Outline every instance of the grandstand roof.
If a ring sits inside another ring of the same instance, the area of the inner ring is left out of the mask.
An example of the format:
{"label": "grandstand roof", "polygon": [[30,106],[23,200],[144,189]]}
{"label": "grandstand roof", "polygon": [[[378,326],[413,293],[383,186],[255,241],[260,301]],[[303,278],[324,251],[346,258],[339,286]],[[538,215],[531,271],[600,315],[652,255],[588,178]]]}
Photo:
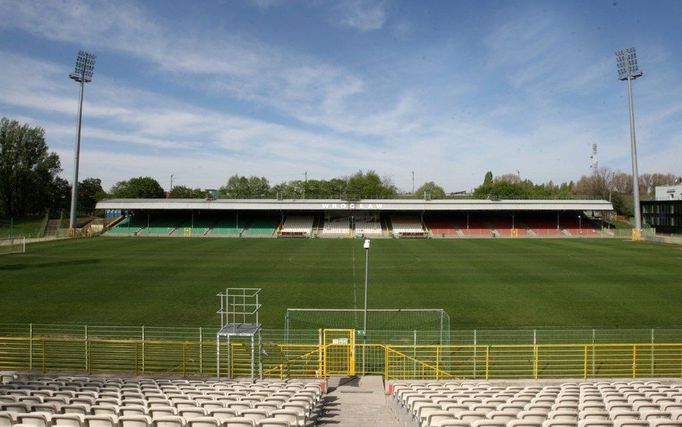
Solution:
{"label": "grandstand roof", "polygon": [[427,200],[413,199],[371,199],[352,201],[336,199],[231,199],[107,199],[97,203],[96,209],[119,210],[229,210],[252,211],[381,211],[609,211],[613,210],[612,204],[605,200],[504,200],[450,199]]}

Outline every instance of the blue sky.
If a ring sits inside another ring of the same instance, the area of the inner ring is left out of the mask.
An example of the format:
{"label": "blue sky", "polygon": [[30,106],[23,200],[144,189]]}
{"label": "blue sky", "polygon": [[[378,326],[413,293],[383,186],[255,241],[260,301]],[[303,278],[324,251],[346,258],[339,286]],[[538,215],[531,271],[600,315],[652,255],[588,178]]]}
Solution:
{"label": "blue sky", "polygon": [[80,177],[102,177],[105,188],[133,176],[153,176],[167,189],[171,173],[177,185],[218,188],[233,174],[266,176],[272,184],[291,179],[337,177],[372,168],[409,192],[413,170],[417,186],[432,179],[450,191],[469,190],[480,184],[487,169],[496,174],[517,173],[536,182],[574,180],[589,172],[592,143],[598,144],[600,166],[630,171],[626,84],[617,80],[614,50],[635,46],[645,76],[634,83],[640,172],[682,172],[682,1],[408,1],[236,0],[191,2],[141,1],[0,0],[0,115],[45,128],[48,145],[61,156],[64,177],[71,180],[76,122],[78,85],[67,78],[79,48],[98,55],[94,79],[86,88]]}

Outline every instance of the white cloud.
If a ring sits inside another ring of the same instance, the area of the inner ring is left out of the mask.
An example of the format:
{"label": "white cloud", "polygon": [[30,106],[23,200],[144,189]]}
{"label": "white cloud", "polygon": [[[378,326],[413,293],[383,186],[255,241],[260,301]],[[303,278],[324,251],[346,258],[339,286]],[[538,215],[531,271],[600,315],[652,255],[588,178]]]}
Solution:
{"label": "white cloud", "polygon": [[386,20],[386,13],[384,1],[370,0],[348,0],[337,3],[337,13],[339,16],[339,24],[362,31],[372,31],[381,29],[384,25]]}

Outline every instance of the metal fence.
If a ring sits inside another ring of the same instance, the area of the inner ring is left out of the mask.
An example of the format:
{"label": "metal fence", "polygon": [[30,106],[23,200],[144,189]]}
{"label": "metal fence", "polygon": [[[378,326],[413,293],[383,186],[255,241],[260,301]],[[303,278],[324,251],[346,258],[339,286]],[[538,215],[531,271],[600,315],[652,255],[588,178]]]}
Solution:
{"label": "metal fence", "polygon": [[[452,331],[447,344],[440,344],[439,331],[375,331],[367,343],[351,343],[345,348],[321,341],[319,330],[298,330],[294,333],[281,330],[263,330],[259,375],[268,378],[323,377],[345,365],[353,373],[382,375],[387,379],[411,378],[434,379],[459,378],[482,379],[523,378],[682,377],[682,329],[585,330],[537,330],[488,330]],[[82,372],[96,374],[173,375],[186,377],[201,376],[216,376],[216,328],[182,328],[25,324],[0,324],[0,369],[42,372]],[[250,342],[237,340],[231,345],[231,359],[221,352],[221,377],[247,377],[250,370]]]}

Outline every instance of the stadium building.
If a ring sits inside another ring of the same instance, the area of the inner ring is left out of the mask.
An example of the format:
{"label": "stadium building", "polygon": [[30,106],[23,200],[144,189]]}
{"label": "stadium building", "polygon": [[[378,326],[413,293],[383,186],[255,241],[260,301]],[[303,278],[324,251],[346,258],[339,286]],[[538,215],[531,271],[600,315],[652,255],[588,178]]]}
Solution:
{"label": "stadium building", "polygon": [[453,199],[426,200],[412,199],[370,199],[353,201],[337,199],[113,199],[100,201],[96,208],[106,210],[108,216],[116,218],[108,228],[107,235],[191,237],[310,237],[329,238],[360,237],[385,238],[433,238],[556,237],[600,237],[602,232],[600,222],[603,213],[614,210],[611,203],[604,200],[499,200]]}
{"label": "stadium building", "polygon": [[657,232],[678,234],[682,233],[682,185],[676,185],[674,186],[659,186],[655,188],[655,200],[643,201],[641,203],[642,218],[644,223],[656,229]]}

